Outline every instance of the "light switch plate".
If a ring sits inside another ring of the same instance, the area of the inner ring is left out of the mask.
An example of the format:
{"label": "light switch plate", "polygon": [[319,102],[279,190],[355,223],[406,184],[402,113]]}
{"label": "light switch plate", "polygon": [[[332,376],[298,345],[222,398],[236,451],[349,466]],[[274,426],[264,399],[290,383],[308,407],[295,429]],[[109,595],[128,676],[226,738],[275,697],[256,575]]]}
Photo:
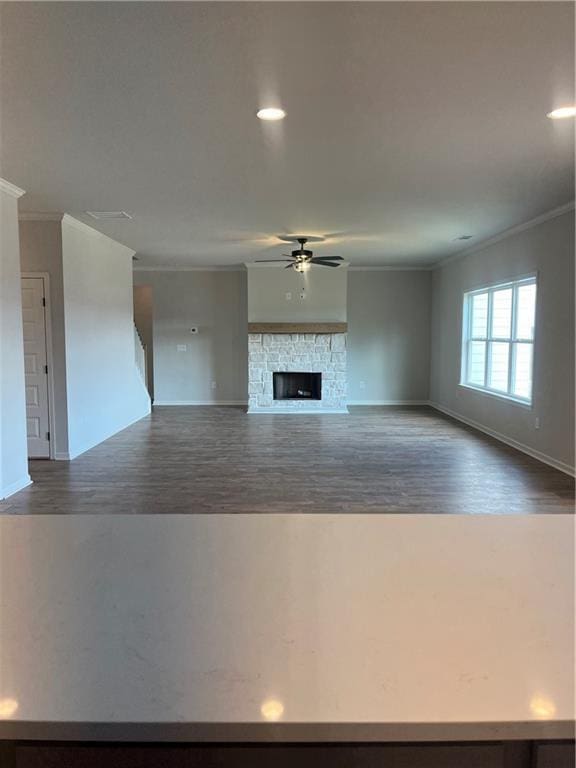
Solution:
{"label": "light switch plate", "polygon": [[178,344],[177,347],[177,352],[186,352],[187,350],[187,346],[184,344]]}

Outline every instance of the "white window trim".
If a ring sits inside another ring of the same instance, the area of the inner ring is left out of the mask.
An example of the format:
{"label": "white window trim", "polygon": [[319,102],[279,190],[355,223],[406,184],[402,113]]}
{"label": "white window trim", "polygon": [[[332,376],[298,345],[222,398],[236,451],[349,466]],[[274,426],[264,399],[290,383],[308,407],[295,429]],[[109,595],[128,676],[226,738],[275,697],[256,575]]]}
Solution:
{"label": "white window trim", "polygon": [[[537,273],[532,273],[527,275],[464,292],[463,301],[461,352],[461,366],[459,386],[469,390],[494,397],[517,404],[529,409],[533,407],[535,349],[538,297],[539,297]],[[522,284],[536,284],[536,301],[534,326],[534,339],[516,338],[516,318],[518,289]],[[530,398],[524,398],[511,393],[516,357],[514,353],[515,344],[528,343],[532,345],[532,389]],[[510,354],[508,376],[508,387],[506,393],[488,386],[490,342],[507,342],[510,347]],[[497,291],[512,288],[513,292],[510,337],[492,337],[491,332],[492,294]],[[484,377],[484,386],[471,383],[467,381],[468,355],[469,343],[474,340],[486,342],[486,351]],[[472,296],[489,293],[486,338],[472,337],[471,332],[471,317],[468,309]]]}
{"label": "white window trim", "polygon": [[487,389],[470,384],[459,382],[458,386],[482,395],[486,395],[497,399],[507,401],[515,405],[520,406],[528,410],[532,410],[533,406],[533,402],[530,400],[520,398],[497,390]]}

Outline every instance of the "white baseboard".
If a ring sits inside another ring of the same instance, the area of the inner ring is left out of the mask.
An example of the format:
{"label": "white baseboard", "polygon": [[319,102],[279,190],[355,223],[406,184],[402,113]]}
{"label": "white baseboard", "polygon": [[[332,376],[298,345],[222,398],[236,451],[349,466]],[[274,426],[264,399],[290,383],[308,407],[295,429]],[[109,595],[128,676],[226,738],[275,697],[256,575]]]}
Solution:
{"label": "white baseboard", "polygon": [[180,400],[168,401],[155,399],[153,405],[154,406],[242,406],[246,407],[248,405],[247,401],[237,400]]}
{"label": "white baseboard", "polygon": [[411,406],[422,406],[429,405],[429,400],[351,400],[346,404],[349,406],[404,406],[402,405]]}
{"label": "white baseboard", "polygon": [[504,435],[458,413],[437,403],[430,401],[429,405],[433,408],[473,428],[490,436],[495,439],[540,461],[571,476],[575,476],[576,473],[575,468],[550,456]]}
{"label": "white baseboard", "polygon": [[54,460],[59,461],[69,461],[70,459],[70,454],[67,452],[55,452],[54,456]]}
{"label": "white baseboard", "polygon": [[32,480],[28,474],[25,477],[0,489],[0,499],[3,499],[7,498],[32,484]]}
{"label": "white baseboard", "polygon": [[261,408],[252,406],[248,408],[247,413],[249,415],[308,415],[328,415],[341,414],[348,415],[349,411],[345,408],[292,408],[270,407],[263,407]]}

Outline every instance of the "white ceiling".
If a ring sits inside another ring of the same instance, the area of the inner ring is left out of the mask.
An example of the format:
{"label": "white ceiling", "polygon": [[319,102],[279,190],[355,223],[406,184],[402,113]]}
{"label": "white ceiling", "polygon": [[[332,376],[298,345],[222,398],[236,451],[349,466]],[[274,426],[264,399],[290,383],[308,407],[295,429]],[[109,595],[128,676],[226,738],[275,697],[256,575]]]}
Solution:
{"label": "white ceiling", "polygon": [[[138,251],[141,265],[229,265],[285,252],[272,235],[283,232],[342,233],[315,249],[323,253],[340,253],[354,265],[426,265],[463,248],[458,235],[474,234],[468,246],[573,199],[573,121],[551,121],[544,116],[551,108],[574,101],[574,5],[568,2],[282,3],[46,3],[4,3],[2,7],[1,176],[26,189],[22,211],[67,211]],[[263,124],[254,117],[259,106],[280,104],[288,113],[284,123]],[[81,212],[91,210],[128,210],[132,221],[94,222]]]}

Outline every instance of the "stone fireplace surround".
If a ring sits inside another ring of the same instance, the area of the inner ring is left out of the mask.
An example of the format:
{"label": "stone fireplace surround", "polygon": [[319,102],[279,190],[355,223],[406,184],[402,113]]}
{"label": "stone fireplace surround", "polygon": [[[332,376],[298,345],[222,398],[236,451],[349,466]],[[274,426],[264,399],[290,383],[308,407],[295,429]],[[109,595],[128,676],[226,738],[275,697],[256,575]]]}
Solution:
{"label": "stone fireplace surround", "polygon": [[[346,370],[346,333],[249,333],[248,366],[249,370],[248,387],[248,413],[347,413]],[[276,401],[273,397],[273,373],[278,371],[295,372],[318,372],[322,374],[322,396],[320,400],[297,399]]]}

